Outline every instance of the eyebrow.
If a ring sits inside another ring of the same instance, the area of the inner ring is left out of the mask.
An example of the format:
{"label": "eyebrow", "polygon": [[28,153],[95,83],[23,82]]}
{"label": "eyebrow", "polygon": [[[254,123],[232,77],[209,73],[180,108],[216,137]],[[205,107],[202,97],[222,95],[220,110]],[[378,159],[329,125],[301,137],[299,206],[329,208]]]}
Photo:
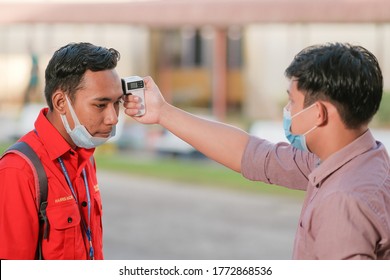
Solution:
{"label": "eyebrow", "polygon": [[[105,97],[101,97],[100,98],[96,98],[93,100],[97,101],[104,102],[109,102],[113,100],[112,98]],[[123,96],[124,95],[122,95],[118,97],[117,100],[121,99]]]}

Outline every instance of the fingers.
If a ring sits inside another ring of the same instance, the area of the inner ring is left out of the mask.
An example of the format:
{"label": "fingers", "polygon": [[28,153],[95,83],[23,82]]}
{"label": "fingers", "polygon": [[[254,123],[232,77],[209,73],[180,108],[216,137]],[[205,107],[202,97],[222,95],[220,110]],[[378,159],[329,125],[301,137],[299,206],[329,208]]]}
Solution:
{"label": "fingers", "polygon": [[129,94],[125,95],[123,95],[123,99],[125,103],[138,103],[139,101],[139,97],[135,95]]}
{"label": "fingers", "polygon": [[127,114],[129,116],[135,117],[135,114],[136,116],[139,112],[139,109],[126,109],[124,110],[125,114]]}
{"label": "fingers", "polygon": [[147,77],[143,77],[143,78],[145,85],[146,88],[151,87],[153,83],[153,79],[149,76],[145,76]]}
{"label": "fingers", "polygon": [[125,113],[131,116],[132,116],[138,113],[142,106],[141,107],[140,99],[138,96],[132,95],[124,95],[123,97],[123,101],[124,101],[123,105],[125,109]]}

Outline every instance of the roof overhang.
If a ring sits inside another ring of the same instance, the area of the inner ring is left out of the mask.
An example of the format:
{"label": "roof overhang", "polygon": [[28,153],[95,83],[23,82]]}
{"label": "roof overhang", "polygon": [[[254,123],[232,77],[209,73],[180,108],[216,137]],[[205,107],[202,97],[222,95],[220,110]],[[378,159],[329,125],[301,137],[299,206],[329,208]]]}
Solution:
{"label": "roof overhang", "polygon": [[182,0],[152,0],[148,1],[90,3],[64,3],[60,2],[38,3],[8,3],[0,2],[0,24],[33,23],[114,23],[144,25],[152,27],[174,27],[186,25],[202,26],[207,25],[221,26],[234,25],[244,25],[254,23],[337,23],[347,23],[351,22],[366,23],[377,23],[390,22],[390,1],[384,0],[282,0],[202,0],[195,1]]}

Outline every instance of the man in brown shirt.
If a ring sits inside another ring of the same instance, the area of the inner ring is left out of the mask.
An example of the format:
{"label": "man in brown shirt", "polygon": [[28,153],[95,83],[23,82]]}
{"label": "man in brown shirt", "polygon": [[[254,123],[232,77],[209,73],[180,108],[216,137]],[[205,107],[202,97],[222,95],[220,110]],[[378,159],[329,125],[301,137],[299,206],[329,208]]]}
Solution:
{"label": "man in brown shirt", "polygon": [[[390,259],[390,161],[385,147],[374,139],[367,126],[379,108],[383,89],[383,78],[378,62],[374,55],[362,47],[345,44],[335,43],[308,47],[298,53],[285,72],[290,82],[287,90],[289,101],[283,111],[285,135],[291,144],[281,143],[274,144],[266,140],[250,136],[245,132],[232,126],[203,119],[185,112],[167,103],[150,77],[145,78],[146,90],[146,115],[134,118],[142,123],[157,123],[174,133],[210,158],[242,174],[249,179],[306,191],[306,195],[296,235],[293,255],[293,259]],[[124,103],[126,115],[134,116],[140,107],[138,97],[127,96]]]}

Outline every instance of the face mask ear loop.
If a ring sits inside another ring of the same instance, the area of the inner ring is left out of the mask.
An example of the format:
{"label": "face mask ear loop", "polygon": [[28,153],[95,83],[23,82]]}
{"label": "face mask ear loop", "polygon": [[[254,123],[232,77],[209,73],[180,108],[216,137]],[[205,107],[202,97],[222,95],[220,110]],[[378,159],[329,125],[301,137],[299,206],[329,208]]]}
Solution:
{"label": "face mask ear loop", "polygon": [[315,105],[317,103],[313,103],[313,104],[306,108],[305,108],[299,112],[292,116],[290,117],[293,118],[297,116],[306,111]]}
{"label": "face mask ear loop", "polygon": [[72,133],[70,132],[72,131],[67,120],[66,116],[62,114],[60,114],[60,116],[61,118],[65,128],[68,133]]}
{"label": "face mask ear loop", "polygon": [[81,125],[77,116],[75,112],[67,95],[65,93],[65,97],[69,106],[70,112],[73,120],[75,124],[75,126],[80,125]]}
{"label": "face mask ear loop", "polygon": [[316,125],[315,126],[305,133],[303,134],[304,136],[308,134],[317,128],[319,127]]}

